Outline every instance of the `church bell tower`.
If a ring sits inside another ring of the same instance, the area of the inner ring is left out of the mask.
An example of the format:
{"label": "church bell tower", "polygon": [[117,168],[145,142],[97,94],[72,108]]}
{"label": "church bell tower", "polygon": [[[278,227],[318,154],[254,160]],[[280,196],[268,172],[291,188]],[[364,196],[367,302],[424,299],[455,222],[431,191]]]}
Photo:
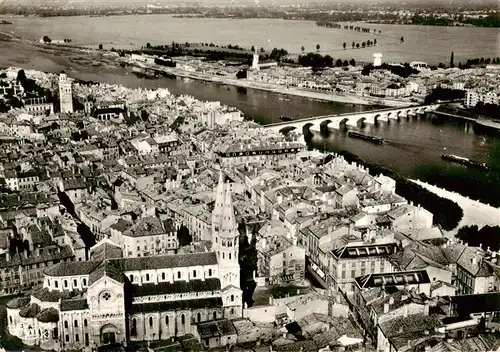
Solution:
{"label": "church bell tower", "polygon": [[217,257],[219,268],[219,276],[221,283],[222,296],[224,309],[224,316],[228,318],[237,318],[241,317],[242,300],[242,292],[240,288],[239,244],[239,231],[236,223],[229,182],[224,184],[224,177],[221,170],[215,197],[215,205],[212,217],[212,225],[213,247]]}

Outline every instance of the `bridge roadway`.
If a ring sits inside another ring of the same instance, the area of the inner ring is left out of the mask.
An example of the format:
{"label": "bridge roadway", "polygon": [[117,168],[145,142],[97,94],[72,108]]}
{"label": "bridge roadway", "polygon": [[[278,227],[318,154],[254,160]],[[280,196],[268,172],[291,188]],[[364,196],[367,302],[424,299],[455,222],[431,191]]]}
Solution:
{"label": "bridge roadway", "polygon": [[340,129],[342,125],[356,127],[362,121],[370,124],[374,124],[378,121],[398,120],[412,115],[423,114],[423,113],[436,110],[441,104],[432,104],[430,105],[423,105],[398,108],[390,108],[352,113],[348,113],[335,115],[328,115],[305,118],[290,121],[286,121],[265,125],[263,128],[282,133],[285,129],[289,131],[294,130],[297,132],[302,133],[304,126],[316,131],[320,130],[322,126],[336,129]]}

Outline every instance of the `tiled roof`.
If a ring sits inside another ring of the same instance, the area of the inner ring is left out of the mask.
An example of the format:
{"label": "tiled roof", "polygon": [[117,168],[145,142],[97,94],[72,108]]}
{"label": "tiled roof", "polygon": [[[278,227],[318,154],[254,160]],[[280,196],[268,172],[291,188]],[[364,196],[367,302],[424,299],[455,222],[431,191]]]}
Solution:
{"label": "tiled roof", "polygon": [[217,265],[217,258],[215,252],[206,252],[202,253],[196,253],[172,255],[148,257],[128,258],[110,260],[116,263],[124,272],[129,271],[166,268],[189,267],[194,266]]}
{"label": "tiled roof", "polygon": [[220,337],[229,335],[233,335],[238,334],[233,324],[230,320],[226,319],[211,321],[198,324],[197,329],[201,339],[216,337]]}
{"label": "tiled roof", "polygon": [[379,324],[379,326],[386,338],[390,338],[405,334],[428,330],[429,331],[433,331],[437,327],[441,327],[442,323],[437,315],[432,315],[428,316],[423,314],[416,314],[412,315],[408,315],[407,317],[400,316],[386,322]]}
{"label": "tiled roof", "polygon": [[[371,304],[371,306],[375,312],[379,315],[384,314],[384,305],[389,302],[389,311],[395,310],[405,305],[414,303],[412,304],[424,305],[424,301],[423,296],[412,291],[405,291],[401,290],[403,291],[398,291],[390,295],[388,295],[384,298],[376,301]],[[393,303],[390,305],[391,299]]]}
{"label": "tiled roof", "polygon": [[158,235],[164,234],[166,233],[159,218],[155,217],[146,217],[138,220],[134,225],[123,232],[124,236],[132,237],[136,237]]}
{"label": "tiled roof", "polygon": [[100,263],[100,261],[92,261],[78,262],[64,263],[60,263],[53,266],[44,270],[44,274],[48,276],[59,277],[66,276],[89,275]]}
{"label": "tiled roof", "polygon": [[101,278],[105,276],[110,278],[120,283],[124,283],[124,277],[123,273],[119,267],[115,263],[108,260],[103,260],[89,275],[89,285],[91,285],[97,281]]}
{"label": "tiled roof", "polygon": [[53,290],[51,291],[47,288],[39,288],[41,289],[34,290],[32,293],[33,296],[41,301],[46,302],[58,302],[60,298],[61,299],[68,299],[76,296],[81,295],[81,291],[63,291]]}
{"label": "tiled roof", "polygon": [[89,308],[88,307],[87,299],[71,299],[69,300],[62,300],[61,303],[61,311],[85,310]]}
{"label": "tiled roof", "polygon": [[20,310],[19,315],[24,318],[32,318],[36,317],[39,312],[40,312],[40,308],[38,304],[34,303],[31,303],[33,304],[27,306]]}
{"label": "tiled roof", "polygon": [[199,280],[192,280],[188,282],[184,281],[178,281],[173,283],[163,282],[156,284],[143,284],[142,286],[136,285],[132,285],[132,293],[133,297],[147,296],[151,295],[170,294],[175,293],[198,292],[217,291],[221,289],[220,279],[216,278],[209,278],[211,279]]}
{"label": "tiled roof", "polygon": [[192,300],[184,300],[161,302],[153,303],[137,304],[133,304],[130,310],[130,314],[137,313],[142,313],[164,311],[175,310],[188,309],[211,308],[218,308],[222,307],[222,299],[219,297],[215,298],[211,298]]}
{"label": "tiled roof", "polygon": [[55,308],[51,307],[41,311],[36,317],[38,321],[46,323],[49,322],[58,322],[59,320],[59,313]]}
{"label": "tiled roof", "polygon": [[91,250],[90,256],[92,260],[101,261],[99,260],[109,259],[122,258],[122,252],[121,248],[114,244],[110,242],[100,242],[94,246]]}
{"label": "tiled roof", "polygon": [[8,301],[8,303],[6,305],[7,308],[12,309],[19,309],[24,307],[30,302],[30,298],[28,297],[18,297]]}

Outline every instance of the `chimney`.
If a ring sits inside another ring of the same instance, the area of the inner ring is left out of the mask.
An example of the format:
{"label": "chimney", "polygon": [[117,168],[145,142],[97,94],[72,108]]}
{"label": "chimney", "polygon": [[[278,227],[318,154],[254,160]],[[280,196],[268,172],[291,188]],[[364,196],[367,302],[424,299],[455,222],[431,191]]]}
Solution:
{"label": "chimney", "polygon": [[389,299],[389,305],[393,305],[394,303],[394,299],[395,298],[391,297]]}
{"label": "chimney", "polygon": [[267,243],[265,236],[263,239],[262,237],[261,244],[262,248],[265,249],[267,244],[266,241]]}
{"label": "chimney", "polygon": [[473,265],[477,265],[477,257],[473,257],[471,260],[471,261]]}
{"label": "chimney", "polygon": [[407,317],[409,312],[409,308],[408,305],[404,305],[403,308],[403,317],[405,318]]}
{"label": "chimney", "polygon": [[389,303],[384,303],[384,313],[388,313],[389,311]]}
{"label": "chimney", "polygon": [[427,301],[425,301],[424,306],[424,310],[423,314],[427,316],[429,315],[429,302]]}

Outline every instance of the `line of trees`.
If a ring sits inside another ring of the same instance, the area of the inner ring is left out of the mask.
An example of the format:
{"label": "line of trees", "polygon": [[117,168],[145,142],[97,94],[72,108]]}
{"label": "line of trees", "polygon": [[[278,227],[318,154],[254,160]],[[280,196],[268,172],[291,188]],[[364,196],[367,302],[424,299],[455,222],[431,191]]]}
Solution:
{"label": "line of trees", "polygon": [[329,55],[324,56],[318,53],[309,53],[305,55],[299,55],[298,60],[298,64],[304,67],[311,67],[315,71],[328,67],[343,67],[351,65],[352,66],[356,66],[356,62],[354,58],[350,60],[345,60],[337,59],[336,61]]}
{"label": "line of trees", "polygon": [[368,33],[381,34],[381,30],[373,29],[373,30],[370,28],[351,25],[343,25],[343,26],[336,22],[327,20],[320,20],[316,22],[317,27],[318,26],[330,28],[339,29],[351,30],[364,33]]}
{"label": "line of trees", "polygon": [[496,251],[500,250],[500,226],[484,226],[483,228],[479,229],[477,225],[471,226],[465,226],[460,228],[456,236],[462,240],[466,243],[471,246],[482,246],[482,248],[487,248],[489,247],[491,251]]}
{"label": "line of trees", "polygon": [[[374,41],[369,40],[360,44],[359,42],[357,43],[353,41],[351,45],[352,47],[352,49],[358,49],[361,47],[363,48],[368,47],[375,46],[378,44],[377,39],[372,40]],[[343,49],[346,49],[348,44],[347,43],[347,42],[342,43]]]}

